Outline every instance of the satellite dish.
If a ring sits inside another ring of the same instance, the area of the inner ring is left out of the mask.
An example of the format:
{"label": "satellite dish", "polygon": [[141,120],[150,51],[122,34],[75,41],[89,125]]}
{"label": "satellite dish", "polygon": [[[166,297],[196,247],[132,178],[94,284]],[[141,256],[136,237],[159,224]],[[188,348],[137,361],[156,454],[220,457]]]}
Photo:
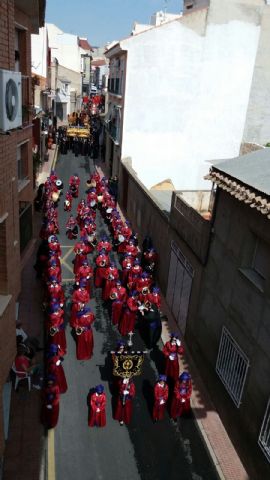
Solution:
{"label": "satellite dish", "polygon": [[9,79],[6,84],[5,100],[6,112],[7,117],[10,121],[14,121],[16,117],[18,110],[18,104],[19,98],[17,85],[13,79]]}

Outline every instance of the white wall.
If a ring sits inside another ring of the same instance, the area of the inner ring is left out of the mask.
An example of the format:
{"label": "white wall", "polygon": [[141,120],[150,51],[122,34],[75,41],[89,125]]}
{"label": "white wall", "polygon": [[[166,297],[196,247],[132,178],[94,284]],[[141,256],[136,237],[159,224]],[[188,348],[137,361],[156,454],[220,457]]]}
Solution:
{"label": "white wall", "polygon": [[46,27],[41,27],[43,28],[39,28],[39,34],[31,34],[31,70],[33,74],[41,76],[47,79],[47,31]]}
{"label": "white wall", "polygon": [[63,66],[71,70],[75,71],[80,72],[81,68],[80,48],[78,44],[78,36],[66,33],[65,33],[53,24],[46,24],[48,29],[49,46],[52,48],[52,58],[57,58],[58,62]]}
{"label": "white wall", "polygon": [[209,164],[205,160],[228,158],[237,156],[241,145],[260,30],[256,15],[253,20],[251,9],[242,20],[230,20],[227,8],[225,22],[220,15],[215,25],[213,17],[204,34],[196,33],[201,30],[192,25],[193,14],[188,16],[189,28],[180,20],[167,24],[121,42],[122,48],[128,49],[128,58],[123,131],[122,158],[132,157],[132,165],[139,177],[148,188],[166,178],[171,178],[176,189],[207,189],[207,182],[202,178],[209,170]]}

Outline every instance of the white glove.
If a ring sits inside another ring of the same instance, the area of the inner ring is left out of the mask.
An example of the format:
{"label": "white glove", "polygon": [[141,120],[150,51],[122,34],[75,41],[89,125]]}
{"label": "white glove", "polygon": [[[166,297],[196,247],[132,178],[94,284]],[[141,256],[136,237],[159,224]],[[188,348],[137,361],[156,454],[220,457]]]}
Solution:
{"label": "white glove", "polygon": [[98,409],[95,411],[100,412],[100,408],[96,408]]}
{"label": "white glove", "polygon": [[175,354],[170,354],[169,357],[170,360],[174,360],[175,358]]}
{"label": "white glove", "polygon": [[181,403],[185,403],[186,400],[185,399],[181,399]]}
{"label": "white glove", "polygon": [[124,390],[123,394],[124,392],[124,395],[128,395],[129,393],[129,391],[128,390]]}
{"label": "white glove", "polygon": [[61,361],[59,360],[56,362],[56,366],[59,366],[61,363]]}
{"label": "white glove", "polygon": [[90,277],[88,276],[86,277],[87,281]]}
{"label": "white glove", "polygon": [[181,342],[178,338],[176,341],[177,346],[181,346]]}
{"label": "white glove", "polygon": [[165,400],[161,399],[160,401],[160,405],[164,404],[165,402]]}
{"label": "white glove", "polygon": [[52,409],[52,405],[47,405],[46,408],[48,409]]}

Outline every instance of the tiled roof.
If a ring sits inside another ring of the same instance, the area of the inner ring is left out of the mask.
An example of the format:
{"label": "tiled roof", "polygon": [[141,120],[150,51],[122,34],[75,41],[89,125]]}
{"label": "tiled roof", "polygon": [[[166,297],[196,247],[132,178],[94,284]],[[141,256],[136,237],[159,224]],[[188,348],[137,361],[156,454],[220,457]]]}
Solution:
{"label": "tiled roof", "polygon": [[106,65],[106,61],[103,59],[96,59],[98,60],[93,60],[91,63],[92,66],[96,66],[97,67]]}
{"label": "tiled roof", "polygon": [[262,148],[262,149],[243,155],[237,157],[224,160],[220,160],[216,162],[212,162],[214,169],[226,174],[238,180],[242,183],[258,191],[270,196],[270,148]]}
{"label": "tiled roof", "polygon": [[92,47],[90,45],[86,39],[79,39],[79,45],[82,49],[87,50],[93,51]]}
{"label": "tiled roof", "polygon": [[270,219],[270,196],[255,189],[254,187],[247,185],[233,177],[227,174],[217,170],[214,166],[204,178],[207,180],[210,180],[223,190],[227,192],[238,200],[246,204],[251,208],[254,208],[262,214],[267,216],[268,219]]}

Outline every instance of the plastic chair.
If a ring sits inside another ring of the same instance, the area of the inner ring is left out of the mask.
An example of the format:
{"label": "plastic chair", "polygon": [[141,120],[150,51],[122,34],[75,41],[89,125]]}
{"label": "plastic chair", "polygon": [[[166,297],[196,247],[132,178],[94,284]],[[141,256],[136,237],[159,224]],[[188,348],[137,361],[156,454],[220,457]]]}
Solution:
{"label": "plastic chair", "polygon": [[16,370],[15,364],[12,365],[12,370],[15,374],[15,391],[17,390],[19,382],[22,380],[27,379],[28,381],[28,390],[31,391],[31,374],[23,371],[20,371]]}

